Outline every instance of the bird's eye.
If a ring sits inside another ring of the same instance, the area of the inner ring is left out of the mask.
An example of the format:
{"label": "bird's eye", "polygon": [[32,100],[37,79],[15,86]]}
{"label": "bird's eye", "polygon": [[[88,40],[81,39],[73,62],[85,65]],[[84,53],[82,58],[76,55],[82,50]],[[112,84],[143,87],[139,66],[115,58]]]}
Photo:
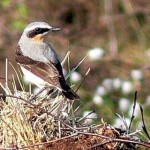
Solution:
{"label": "bird's eye", "polygon": [[35,28],[36,33],[37,32],[40,32],[41,30],[41,28]]}

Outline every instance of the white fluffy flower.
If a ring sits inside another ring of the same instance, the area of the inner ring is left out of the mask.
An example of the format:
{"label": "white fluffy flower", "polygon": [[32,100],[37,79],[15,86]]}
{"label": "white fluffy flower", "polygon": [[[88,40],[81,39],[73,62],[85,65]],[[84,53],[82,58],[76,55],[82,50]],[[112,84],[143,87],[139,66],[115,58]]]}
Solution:
{"label": "white fluffy flower", "polygon": [[103,98],[100,96],[96,94],[95,96],[94,94],[93,101],[96,105],[101,105],[103,102]]}
{"label": "white fluffy flower", "polygon": [[90,60],[95,61],[93,60],[98,60],[102,59],[102,58],[104,54],[104,50],[100,48],[93,48],[94,49],[90,49],[88,52],[88,56]]}
{"label": "white fluffy flower", "polygon": [[148,95],[146,99],[146,103],[144,104],[149,105],[150,105],[150,95]]}
{"label": "white fluffy flower", "polygon": [[112,79],[107,78],[103,80],[102,84],[105,88],[106,90],[111,91],[112,91],[113,86],[113,82]]}
{"label": "white fluffy flower", "polygon": [[[39,90],[42,90],[42,88],[36,87],[34,87],[33,92],[35,94],[36,94],[41,91]],[[47,90],[45,90],[39,94],[41,95],[42,96],[48,95],[47,94]]]}
{"label": "white fluffy flower", "polygon": [[141,120],[137,125],[136,129],[138,130],[142,130],[143,128],[143,122]]}
{"label": "white fluffy flower", "polygon": [[113,88],[117,90],[120,88],[121,88],[122,83],[121,79],[117,78],[116,78],[114,79],[113,80]]}
{"label": "white fluffy flower", "polygon": [[136,70],[132,70],[131,73],[131,77],[135,80],[141,80],[143,78],[143,74],[140,70],[134,69]]}
{"label": "white fluffy flower", "polygon": [[[96,119],[97,118],[97,114],[96,113],[91,113],[91,111],[86,111],[83,113],[83,117],[87,116],[87,119],[85,119],[85,123],[90,124],[93,122],[93,119]],[[90,113],[91,113],[91,114]],[[88,114],[89,114],[89,115]],[[87,115],[88,115],[88,116]]]}
{"label": "white fluffy flower", "polygon": [[79,82],[81,80],[81,76],[78,72],[74,71],[70,76],[71,81],[75,82]]}
{"label": "white fluffy flower", "polygon": [[[136,101],[136,106],[134,112],[135,117],[139,117],[140,115],[140,109],[139,105],[141,105],[137,102]],[[129,108],[129,116],[132,116],[133,108],[133,104],[131,104]]]}
{"label": "white fluffy flower", "polygon": [[124,98],[120,98],[119,101],[119,109],[123,112],[127,111],[128,107],[129,109],[130,104],[128,99]]}
{"label": "white fluffy flower", "polygon": [[[114,126],[118,128],[120,128],[120,127],[125,130],[126,129],[126,125],[125,124],[120,118],[116,118],[115,121]],[[125,121],[127,125],[128,127],[130,123],[130,119],[129,118],[125,118]]]}
{"label": "white fluffy flower", "polygon": [[133,84],[129,81],[124,81],[122,84],[122,91],[124,94],[128,94],[132,92],[133,92]]}
{"label": "white fluffy flower", "polygon": [[105,88],[102,86],[98,86],[96,90],[96,94],[100,95],[101,96],[107,95],[105,94],[107,93]]}

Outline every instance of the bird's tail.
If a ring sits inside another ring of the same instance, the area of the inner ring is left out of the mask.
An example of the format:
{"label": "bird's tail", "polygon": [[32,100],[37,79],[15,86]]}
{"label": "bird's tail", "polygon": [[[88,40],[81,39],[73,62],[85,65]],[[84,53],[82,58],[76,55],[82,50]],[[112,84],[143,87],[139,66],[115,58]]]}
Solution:
{"label": "bird's tail", "polygon": [[55,67],[56,67],[58,71],[60,76],[59,77],[59,81],[62,91],[62,92],[66,98],[70,99],[71,100],[77,100],[81,98],[70,88],[70,87],[66,82],[66,81],[63,74],[62,67],[60,63],[60,62],[56,64],[55,63]]}
{"label": "bird's tail", "polygon": [[74,92],[66,82],[64,76],[62,75],[59,79],[60,84],[62,89],[62,93],[63,93],[65,97],[71,100],[78,100],[81,98],[75,93],[77,92]]}
{"label": "bird's tail", "polygon": [[[69,87],[67,91],[64,91],[64,89],[61,93],[67,98],[71,100],[78,100],[81,98],[68,86]],[[48,91],[48,96],[49,94],[51,98],[56,98],[59,93],[60,95],[60,90],[58,89],[50,89],[52,90]]]}
{"label": "bird's tail", "polygon": [[[64,96],[70,100],[79,100],[80,98],[66,83],[65,85],[65,89],[61,90],[61,92]],[[53,88],[49,90],[48,93],[49,94],[51,98],[56,98],[59,93],[60,95],[60,90],[55,88]]]}
{"label": "bird's tail", "polygon": [[71,100],[79,100],[81,98],[67,85],[65,86],[67,86],[66,90],[63,90],[62,92],[66,98],[70,99]]}

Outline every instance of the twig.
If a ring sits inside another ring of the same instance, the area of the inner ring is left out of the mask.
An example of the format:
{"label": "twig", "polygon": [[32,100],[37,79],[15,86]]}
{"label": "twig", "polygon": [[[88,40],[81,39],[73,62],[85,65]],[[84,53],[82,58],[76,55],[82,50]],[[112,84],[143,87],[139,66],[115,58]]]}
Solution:
{"label": "twig", "polygon": [[44,145],[56,142],[69,138],[73,137],[77,135],[77,133],[74,133],[74,134],[67,136],[54,140],[46,142],[40,143],[35,144],[27,146],[20,148],[17,149],[19,150],[29,148],[37,146]]}
{"label": "twig", "polygon": [[9,97],[19,99],[31,105],[35,108],[37,108],[38,105],[36,105],[27,100],[26,100],[23,98],[11,95],[7,95],[6,93],[6,95],[4,94],[5,97]]}
{"label": "twig", "polygon": [[84,116],[77,121],[79,122],[85,120],[83,119],[87,119],[87,117],[93,113],[95,113],[95,110],[94,110],[90,112],[85,116]]}
{"label": "twig", "polygon": [[141,142],[133,140],[121,139],[122,138],[118,139],[117,139],[113,138],[115,139],[109,139],[108,141],[98,144],[96,144],[90,148],[96,148],[96,147],[105,145],[109,143],[119,142],[124,143],[128,143],[140,145],[147,148],[150,148],[150,143],[146,142]]}
{"label": "twig", "polygon": [[82,63],[86,58],[87,57],[87,53],[86,56],[77,64],[75,68],[74,68],[69,72],[65,78],[65,79],[69,78],[70,74],[74,72]]}
{"label": "twig", "polygon": [[112,138],[99,134],[95,133],[91,133],[78,131],[78,134],[88,135],[102,137],[100,138],[108,139],[108,140]]}
{"label": "twig", "polygon": [[77,92],[85,80],[90,71],[90,68],[89,68],[83,78],[81,82],[75,92],[76,94]]}
{"label": "twig", "polygon": [[[83,127],[77,127],[73,129],[78,130],[88,130],[88,129],[93,127],[89,126],[85,127],[87,126]],[[70,128],[61,128],[61,130],[70,130]]]}
{"label": "twig", "polygon": [[14,66],[9,62],[9,63],[14,71],[18,80],[20,86],[23,92],[24,90],[25,92],[24,87],[17,72]]}
{"label": "twig", "polygon": [[[136,131],[129,134],[128,135],[128,136],[132,136],[136,134],[141,132],[141,130],[136,130]],[[125,136],[124,135],[124,137],[125,137]]]}
{"label": "twig", "polygon": [[116,114],[119,118],[124,124],[126,128],[127,132],[126,132],[128,135],[129,131],[128,126],[124,116],[119,115],[121,114],[116,113]]}
{"label": "twig", "polygon": [[8,59],[6,58],[5,64],[6,62],[5,67],[5,86],[7,90],[8,88]]}
{"label": "twig", "polygon": [[[2,115],[0,115],[0,117],[1,121],[5,123],[5,124],[13,133],[15,138],[16,138],[15,133],[16,133],[14,129],[10,126],[10,124],[5,121],[2,117]],[[16,139],[16,141],[17,141],[17,140]]]}
{"label": "twig", "polygon": [[78,111],[78,109],[82,107],[81,103],[80,105],[75,108],[74,113]]}
{"label": "twig", "polygon": [[65,62],[70,55],[70,51],[68,51],[61,63],[62,67],[65,63]]}
{"label": "twig", "polygon": [[137,91],[135,91],[134,101],[132,114],[129,126],[129,133],[131,128],[131,127],[133,119],[135,118],[134,114],[136,105],[137,97]]}
{"label": "twig", "polygon": [[141,105],[140,108],[142,119],[143,126],[142,127],[144,131],[148,138],[149,140],[150,138],[150,137],[147,130],[144,119],[143,109]]}
{"label": "twig", "polygon": [[46,90],[47,87],[43,87],[45,88],[40,89],[40,91],[37,91],[39,92],[32,97],[31,96],[31,100],[30,98],[29,101],[34,99],[45,90]]}
{"label": "twig", "polygon": [[122,137],[118,138],[112,138],[102,135],[94,133],[90,133],[78,132],[78,134],[82,134],[87,135],[96,136],[107,139],[107,140],[109,140],[104,143],[97,144],[91,147],[91,148],[95,148],[95,147],[104,145],[108,143],[115,142],[130,143],[137,144],[145,147],[150,148],[150,143],[146,142],[144,142],[140,141],[142,142],[134,140],[123,139]]}

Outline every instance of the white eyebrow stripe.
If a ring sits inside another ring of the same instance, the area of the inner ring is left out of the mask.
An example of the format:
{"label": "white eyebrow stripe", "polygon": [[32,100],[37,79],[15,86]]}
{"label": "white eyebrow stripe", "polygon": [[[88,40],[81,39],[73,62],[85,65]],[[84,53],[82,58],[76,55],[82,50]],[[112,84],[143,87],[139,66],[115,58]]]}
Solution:
{"label": "white eyebrow stripe", "polygon": [[41,28],[46,28],[51,29],[52,27],[51,26],[40,24],[42,25],[36,25],[28,27],[23,31],[27,32],[33,30],[38,27]]}

